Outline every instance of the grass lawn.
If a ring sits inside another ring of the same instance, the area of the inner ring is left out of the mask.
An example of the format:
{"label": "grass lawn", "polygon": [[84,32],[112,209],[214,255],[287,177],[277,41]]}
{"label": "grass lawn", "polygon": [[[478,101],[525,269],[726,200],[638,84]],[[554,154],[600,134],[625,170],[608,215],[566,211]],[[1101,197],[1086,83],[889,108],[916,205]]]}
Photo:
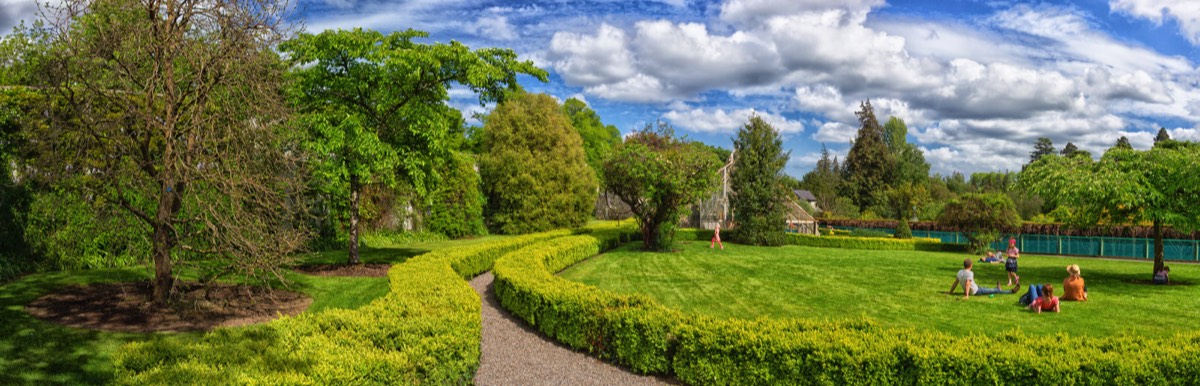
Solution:
{"label": "grass lawn", "polygon": [[[98,270],[43,273],[25,276],[0,287],[0,385],[32,384],[43,385],[109,384],[113,376],[112,355],[125,343],[149,338],[152,334],[120,333],[104,332],[62,327],[35,319],[24,312],[24,306],[42,295],[60,287],[77,284],[147,280],[151,275],[147,269],[106,269]],[[321,277],[289,272],[286,277],[293,282],[291,289],[309,295],[314,301],[306,312],[318,312],[331,308],[356,308],[387,294],[389,280],[385,277]],[[499,237],[489,236],[475,239],[448,241],[418,242],[405,244],[379,243],[362,249],[362,260],[367,263],[400,263],[413,256],[440,248],[477,243]],[[346,261],[346,250],[306,254],[300,264],[341,263]],[[200,336],[196,333],[168,333],[184,336]]]}
{"label": "grass lawn", "polygon": [[[577,264],[561,273],[564,278],[622,293],[643,293],[668,306],[690,312],[721,317],[793,317],[831,320],[865,317],[885,325],[937,330],[958,335],[974,333],[989,334],[1015,329],[1034,334],[1068,333],[1074,335],[1103,336],[1124,333],[1151,335],[1167,335],[1189,329],[1200,316],[1200,265],[1169,263],[1173,282],[1190,281],[1196,285],[1155,286],[1130,282],[1150,279],[1150,262],[1106,260],[1090,258],[1024,255],[1019,259],[1022,284],[1051,283],[1059,296],[1068,264],[1079,264],[1091,297],[1089,302],[1063,302],[1060,314],[1034,314],[1017,305],[1018,294],[976,297],[963,301],[961,288],[952,296],[946,294],[966,255],[959,253],[851,250],[789,246],[774,248],[726,244],[726,250],[710,250],[706,242],[682,243],[675,253],[648,253],[639,251],[637,242]],[[974,270],[981,286],[1007,280],[1002,264],[976,263]]]}

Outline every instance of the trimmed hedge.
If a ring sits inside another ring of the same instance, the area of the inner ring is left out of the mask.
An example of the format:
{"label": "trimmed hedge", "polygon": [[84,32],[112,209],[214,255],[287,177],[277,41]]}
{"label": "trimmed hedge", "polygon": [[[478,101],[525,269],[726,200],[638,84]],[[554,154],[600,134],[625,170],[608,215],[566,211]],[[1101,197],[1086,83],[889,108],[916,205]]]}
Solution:
{"label": "trimmed hedge", "polygon": [[874,250],[908,250],[931,251],[966,252],[965,244],[943,243],[938,239],[932,238],[914,238],[906,239],[838,236],[818,236],[802,234],[788,234],[788,244],[815,247]]}
{"label": "trimmed hedge", "polygon": [[418,256],[389,269],[390,292],[360,309],[340,309],[283,318],[266,324],[242,328],[219,329],[198,337],[191,335],[163,335],[149,341],[126,344],[114,355],[118,384],[297,384],[306,385],[345,384],[421,384],[470,383],[480,362],[481,306],[479,297],[463,279],[488,269],[496,257],[527,245],[570,234],[564,230],[510,238],[484,244],[447,249]]}
{"label": "trimmed hedge", "polygon": [[1186,333],[1162,340],[1132,336],[1093,338],[1064,335],[1028,336],[1016,331],[993,336],[954,337],[940,332],[882,327],[866,320],[834,322],[821,322],[797,319],[722,320],[680,313],[639,295],[620,295],[553,276],[554,272],[598,253],[608,241],[589,234],[534,244],[501,257],[494,266],[496,294],[504,307],[539,330],[567,345],[640,372],[673,375],[687,384],[843,384],[858,385],[891,384],[934,384],[1109,385],[1138,384],[1200,384],[1200,333]]}

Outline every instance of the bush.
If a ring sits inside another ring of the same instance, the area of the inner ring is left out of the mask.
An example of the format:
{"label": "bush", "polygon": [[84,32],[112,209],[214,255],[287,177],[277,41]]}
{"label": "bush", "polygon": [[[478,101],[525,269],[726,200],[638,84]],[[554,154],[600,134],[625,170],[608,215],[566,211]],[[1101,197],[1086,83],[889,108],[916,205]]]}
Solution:
{"label": "bush", "polygon": [[851,249],[876,250],[908,250],[965,252],[963,244],[943,243],[938,239],[932,238],[914,238],[904,239],[869,237],[833,236],[817,236],[801,234],[788,234],[789,244],[794,245],[817,247]]}
{"label": "bush", "polygon": [[897,227],[895,232],[894,237],[898,239],[912,239],[912,233],[909,225],[907,219],[902,219]]}
{"label": "bush", "polygon": [[874,238],[892,238],[893,235],[888,233],[884,231],[874,230],[868,229],[858,228],[850,231],[849,236],[855,237]]}
{"label": "bush", "polygon": [[450,162],[441,172],[444,177],[432,195],[429,216],[425,222],[431,231],[442,234],[454,239],[483,234],[486,232],[483,217],[483,207],[485,200],[480,189],[480,177],[474,168],[475,164],[473,159],[465,154],[455,153]]}

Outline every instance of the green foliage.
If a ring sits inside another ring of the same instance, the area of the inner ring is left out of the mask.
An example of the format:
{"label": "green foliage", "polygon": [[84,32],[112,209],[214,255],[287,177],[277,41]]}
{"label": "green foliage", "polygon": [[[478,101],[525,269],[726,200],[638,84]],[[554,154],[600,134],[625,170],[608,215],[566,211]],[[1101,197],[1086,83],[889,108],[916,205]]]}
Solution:
{"label": "green foliage", "polygon": [[908,219],[920,212],[924,207],[930,203],[931,199],[925,184],[916,184],[909,182],[903,182],[890,187],[885,191],[879,192],[875,202],[880,203],[874,208],[879,208],[881,215],[886,218],[901,219]]}
{"label": "green foliage", "polygon": [[603,163],[608,157],[614,147],[621,143],[621,136],[619,131],[615,126],[603,124],[595,111],[588,107],[586,103],[576,98],[569,98],[563,104],[562,108],[570,120],[572,125],[582,138],[584,151],[587,163],[592,169],[598,178],[602,178],[602,171]]}
{"label": "green foliage", "polygon": [[1170,136],[1165,127],[1162,127],[1157,133],[1154,139],[1156,146],[1160,142],[1164,141],[1171,140]]}
{"label": "green foliage", "polygon": [[474,159],[465,154],[456,153],[449,167],[439,173],[444,177],[432,195],[429,217],[425,220],[429,230],[454,238],[459,238],[484,234],[483,206],[485,201],[481,191],[480,178],[474,168]]}
{"label": "green foliage", "polygon": [[843,166],[844,184],[842,190],[844,195],[850,197],[858,208],[869,208],[876,204],[875,192],[886,190],[894,180],[896,160],[884,141],[884,132],[877,121],[869,100],[860,105],[861,109],[856,112],[861,125]]}
{"label": "green foliage", "polygon": [[825,209],[822,213],[828,215],[823,217],[842,218],[858,218],[860,214],[858,206],[854,204],[852,199],[848,197],[837,197],[831,206]]}
{"label": "green foliage", "polygon": [[907,183],[922,186],[928,182],[930,166],[926,161],[922,151],[914,144],[908,143],[906,138],[908,129],[904,121],[893,116],[883,125],[884,135],[884,141],[896,161],[894,184],[902,184]]}
{"label": "green foliage", "polygon": [[720,167],[715,157],[700,144],[687,142],[675,137],[673,129],[660,121],[657,126],[648,125],[641,131],[632,133],[623,144],[619,145],[604,166],[606,188],[619,197],[629,205],[639,225],[644,248],[656,251],[667,251],[671,249],[674,238],[674,230],[679,218],[686,213],[687,206],[703,198],[716,184],[716,170]]}
{"label": "green foliage", "polygon": [[[842,183],[842,178],[838,170],[839,168],[836,158],[831,159],[828,150],[824,144],[822,144],[822,154],[815,167],[803,176],[801,182],[802,188],[811,192],[817,200],[817,206],[821,208],[824,214],[830,212],[835,206],[835,202],[838,198],[838,191]],[[816,214],[811,211],[810,214]]]}
{"label": "green foliage", "polygon": [[1110,224],[1115,225],[1148,222],[1153,223],[1155,244],[1155,273],[1162,267],[1162,226],[1167,225],[1184,232],[1200,229],[1200,206],[1195,205],[1193,198],[1200,198],[1200,173],[1196,173],[1196,165],[1200,163],[1200,146],[1181,144],[1158,145],[1174,141],[1161,141],[1152,149],[1143,151],[1118,148],[1109,149],[1099,161],[1084,157],[1068,157],[1048,156],[1029,166],[1022,174],[1021,181],[1033,192],[1056,202],[1061,210],[1050,213],[1056,218],[1078,227]]}
{"label": "green foliage", "polygon": [[1052,140],[1046,137],[1040,137],[1036,140],[1034,149],[1030,154],[1030,160],[1029,165],[1037,161],[1044,156],[1057,153],[1051,141]]}
{"label": "green foliage", "polygon": [[478,161],[487,202],[485,213],[491,228],[505,234],[519,234],[565,227],[578,227],[586,223],[594,210],[598,184],[594,171],[587,165],[581,138],[553,98],[544,94],[520,94],[498,106],[485,120],[484,152]]}
{"label": "green foliage", "polygon": [[912,239],[912,233],[907,218],[902,218],[897,226],[897,227],[893,236],[898,239]]}
{"label": "green foliage", "polygon": [[[462,85],[479,94],[481,103],[502,101],[508,93],[521,90],[516,76],[525,73],[545,82],[547,74],[528,61],[518,61],[513,50],[494,48],[471,50],[460,42],[425,44],[414,41],[429,36],[423,31],[409,30],[387,34],[357,28],[353,30],[328,30],[315,35],[305,33],[279,46],[292,62],[290,99],[304,115],[300,121],[308,131],[306,147],[313,156],[314,180],[326,182],[317,189],[344,203],[351,247],[350,262],[357,262],[359,198],[365,186],[375,183],[391,186],[397,181],[414,189],[420,199],[427,200],[439,181],[438,170],[457,166],[453,160],[452,145],[461,142],[462,117],[460,113],[446,104],[449,98],[448,89],[451,84]],[[465,224],[456,233],[471,233],[470,224]]]}
{"label": "green foliage", "polygon": [[1021,220],[1012,201],[1007,195],[999,193],[970,193],[962,196],[947,203],[936,221],[947,229],[962,232],[968,239],[969,246],[972,253],[983,253],[991,243],[998,239],[1003,233],[1015,233],[1020,229]]}
{"label": "green foliage", "polygon": [[782,171],[791,153],[782,151],[782,141],[778,132],[761,118],[755,115],[738,132],[734,139],[735,159],[735,166],[730,176],[730,182],[735,193],[730,199],[732,208],[737,215],[737,233],[729,240],[750,245],[783,245],[783,230],[786,226],[785,211],[785,197],[792,194],[782,186]]}
{"label": "green foliage", "polygon": [[1133,149],[1131,144],[1129,140],[1126,136],[1122,135],[1117,141],[1113,147],[1129,150]]}
{"label": "green foliage", "polygon": [[849,235],[853,237],[874,238],[891,238],[894,236],[886,232],[882,231],[860,228],[856,228],[851,230]]}
{"label": "green foliage", "polygon": [[27,212],[20,217],[25,226],[24,235],[31,248],[40,258],[39,264],[45,269],[62,270],[130,267],[146,262],[151,249],[151,244],[145,224],[127,212],[116,209],[100,201],[101,197],[82,195],[73,190],[62,190],[38,193],[32,199]]}

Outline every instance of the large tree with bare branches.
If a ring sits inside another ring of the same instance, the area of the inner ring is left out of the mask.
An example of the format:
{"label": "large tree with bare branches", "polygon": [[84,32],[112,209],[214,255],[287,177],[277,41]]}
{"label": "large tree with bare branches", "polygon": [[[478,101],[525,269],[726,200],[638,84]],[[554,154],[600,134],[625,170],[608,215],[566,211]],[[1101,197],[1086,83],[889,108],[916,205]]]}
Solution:
{"label": "large tree with bare branches", "polygon": [[68,0],[47,12],[53,36],[48,67],[41,74],[56,103],[48,109],[55,119],[47,129],[33,133],[34,169],[31,174],[65,186],[79,187],[97,203],[117,206],[140,219],[152,242],[155,303],[167,303],[175,283],[173,266],[195,262],[204,282],[234,273],[260,279],[280,279],[278,267],[304,242],[306,232],[294,226],[294,201],[288,198],[296,177],[306,175],[296,167],[299,156],[281,134],[288,116],[280,89],[285,66],[271,48],[291,33],[285,19],[289,4],[284,0]]}

